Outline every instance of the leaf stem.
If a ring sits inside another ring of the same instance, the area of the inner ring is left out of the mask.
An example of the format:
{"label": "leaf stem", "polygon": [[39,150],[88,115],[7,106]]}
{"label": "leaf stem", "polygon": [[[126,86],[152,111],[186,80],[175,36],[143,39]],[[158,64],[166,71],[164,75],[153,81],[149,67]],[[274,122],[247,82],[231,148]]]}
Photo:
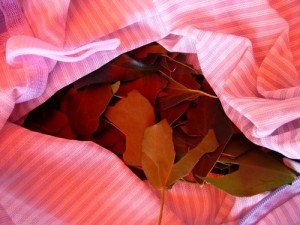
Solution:
{"label": "leaf stem", "polygon": [[159,216],[158,225],[161,225],[162,221],[163,212],[165,201],[165,189],[163,188],[161,188],[161,199],[160,212]]}
{"label": "leaf stem", "polygon": [[[214,95],[209,94],[203,91],[199,90],[190,89],[186,87],[179,83],[179,84],[185,88],[186,88],[187,91],[194,93],[201,94],[205,96],[217,99],[218,97]],[[174,80],[174,79],[163,72],[164,71],[159,70],[159,71],[163,77],[167,79],[168,80],[172,80],[172,81],[177,83],[178,85],[178,82]]]}
{"label": "leaf stem", "polygon": [[164,57],[165,57],[174,62],[189,69],[193,71],[197,74],[201,74],[202,72],[195,69],[194,68],[187,65],[181,62],[176,60],[165,54],[160,55]]}

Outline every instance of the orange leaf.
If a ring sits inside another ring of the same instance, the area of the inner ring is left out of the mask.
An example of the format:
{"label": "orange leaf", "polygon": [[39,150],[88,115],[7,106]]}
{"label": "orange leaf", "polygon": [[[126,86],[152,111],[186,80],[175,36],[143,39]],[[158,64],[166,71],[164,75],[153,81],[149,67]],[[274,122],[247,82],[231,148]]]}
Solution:
{"label": "orange leaf", "polygon": [[141,167],[141,147],[144,131],[147,127],[153,125],[155,122],[155,117],[153,108],[148,100],[136,90],[132,90],[128,95],[128,97],[122,99],[113,106],[106,111],[105,115],[119,130],[125,134],[126,138],[126,150],[123,156],[125,163],[129,165],[137,167]]}
{"label": "orange leaf", "polygon": [[142,165],[147,178],[152,186],[158,189],[165,189],[167,186],[167,181],[172,169],[175,157],[175,153],[172,138],[172,130],[167,121],[163,119],[161,122],[150,127],[145,130],[143,142]]}

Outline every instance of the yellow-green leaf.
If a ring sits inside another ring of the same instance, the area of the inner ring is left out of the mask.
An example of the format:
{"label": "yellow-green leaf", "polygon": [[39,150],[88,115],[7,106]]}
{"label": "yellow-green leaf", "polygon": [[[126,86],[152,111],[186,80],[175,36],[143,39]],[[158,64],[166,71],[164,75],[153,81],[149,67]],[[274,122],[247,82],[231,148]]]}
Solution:
{"label": "yellow-green leaf", "polygon": [[257,194],[277,188],[282,185],[291,183],[296,177],[295,173],[292,172],[279,161],[275,159],[266,153],[260,150],[251,150],[234,160],[226,158],[221,158],[220,161],[234,163],[239,164],[239,170],[220,178],[210,178],[208,177],[204,178],[202,177],[200,178],[215,186],[225,191],[230,194],[238,196],[249,196]]}

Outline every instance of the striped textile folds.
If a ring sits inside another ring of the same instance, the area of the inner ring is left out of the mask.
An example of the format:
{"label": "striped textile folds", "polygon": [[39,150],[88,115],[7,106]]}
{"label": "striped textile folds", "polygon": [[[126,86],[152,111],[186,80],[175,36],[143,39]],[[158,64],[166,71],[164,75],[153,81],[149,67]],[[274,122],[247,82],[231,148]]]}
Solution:
{"label": "striped textile folds", "polygon": [[[298,112],[300,108],[300,2],[296,0],[212,0],[208,1],[188,0],[101,1],[59,0],[46,1],[32,0],[0,0],[0,181],[0,224],[152,224],[156,223],[160,205],[158,193],[147,184],[136,178],[119,159],[106,150],[92,143],[64,140],[28,131],[19,125],[28,112],[45,101],[60,89],[98,68],[118,55],[156,40],[171,51],[195,53],[194,63],[200,67],[220,99],[227,114],[251,141],[279,152],[291,158],[300,159],[300,121]],[[297,207],[300,203],[298,195],[280,201],[280,207],[276,207],[276,197],[265,205],[259,203],[271,193],[267,193],[247,198],[236,198],[208,185],[201,188],[188,184],[178,183],[167,194],[163,224],[236,224],[256,206],[260,206],[264,215],[249,218],[255,224],[269,224],[275,221],[279,224],[295,224],[300,218]],[[274,207],[272,213],[269,207],[272,202]]]}

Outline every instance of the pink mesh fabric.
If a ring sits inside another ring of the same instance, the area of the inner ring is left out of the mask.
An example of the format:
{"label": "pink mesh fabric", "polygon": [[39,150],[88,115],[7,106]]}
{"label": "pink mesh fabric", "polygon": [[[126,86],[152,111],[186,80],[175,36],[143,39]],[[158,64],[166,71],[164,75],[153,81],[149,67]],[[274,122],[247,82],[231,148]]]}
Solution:
{"label": "pink mesh fabric", "polygon": [[[60,89],[101,66],[118,55],[156,40],[170,50],[194,53],[197,57],[191,58],[192,62],[199,65],[220,99],[227,114],[251,141],[279,152],[291,158],[300,159],[299,85],[300,55],[299,37],[300,33],[300,4],[298,0],[209,1],[188,0],[130,1],[55,0],[51,1],[37,0],[0,0],[0,7],[0,162],[0,224],[155,224],[159,210],[159,200],[156,192],[146,184],[137,179],[117,158],[105,149],[91,143],[65,140],[35,133],[20,127],[19,122],[31,110],[45,101]],[[201,187],[179,183],[167,195],[167,205],[164,217],[164,224],[235,224],[269,193],[246,198],[235,198],[208,185]],[[295,209],[299,203],[299,198],[294,196],[282,209],[278,208],[274,213],[266,211],[270,215],[263,217],[268,221],[276,220],[283,225],[287,221],[297,221],[300,217]]]}

